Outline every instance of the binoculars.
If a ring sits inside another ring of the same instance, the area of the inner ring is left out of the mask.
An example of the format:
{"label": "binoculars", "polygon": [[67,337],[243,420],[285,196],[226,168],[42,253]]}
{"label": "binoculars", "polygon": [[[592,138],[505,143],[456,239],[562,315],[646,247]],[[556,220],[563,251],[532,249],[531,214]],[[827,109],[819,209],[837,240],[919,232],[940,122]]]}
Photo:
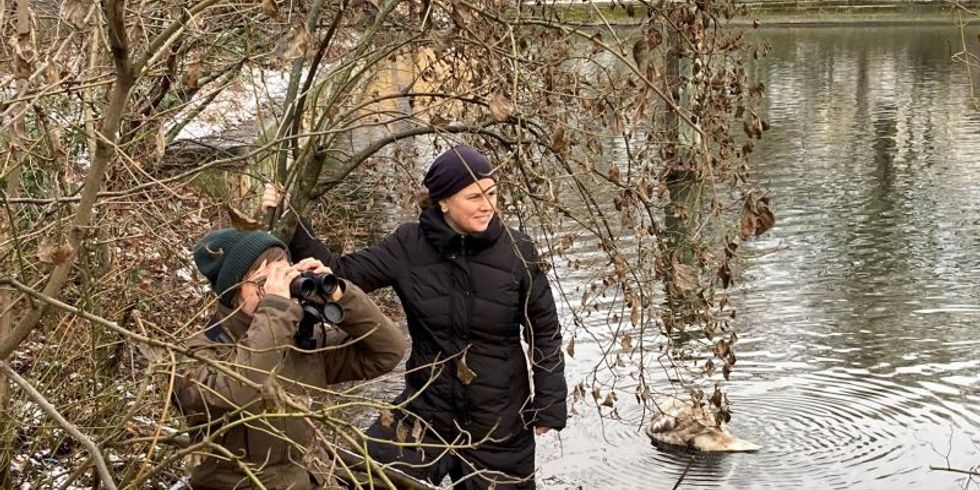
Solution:
{"label": "binoculars", "polygon": [[311,350],[316,348],[316,340],[313,336],[313,329],[315,325],[325,323],[336,324],[342,321],[344,317],[344,311],[342,307],[331,300],[331,296],[339,285],[339,280],[334,274],[318,274],[310,272],[302,272],[300,276],[292,280],[290,284],[290,296],[299,300],[303,310],[303,317],[294,336],[295,345],[300,349]]}
{"label": "binoculars", "polygon": [[334,274],[317,274],[310,272],[302,272],[299,277],[295,277],[290,284],[290,293],[291,297],[301,300],[310,300],[319,298],[328,299],[333,293],[339,285],[339,280]]}

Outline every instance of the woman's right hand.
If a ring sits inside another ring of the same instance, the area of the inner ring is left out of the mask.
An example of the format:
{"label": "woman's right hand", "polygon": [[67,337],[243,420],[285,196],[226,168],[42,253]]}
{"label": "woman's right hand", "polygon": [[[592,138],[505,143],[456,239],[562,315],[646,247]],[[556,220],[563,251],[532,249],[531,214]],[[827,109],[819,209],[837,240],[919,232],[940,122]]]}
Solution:
{"label": "woman's right hand", "polygon": [[264,188],[263,194],[262,195],[261,206],[263,210],[271,208],[275,208],[280,205],[281,197],[281,193],[277,184],[267,183]]}
{"label": "woman's right hand", "polygon": [[264,287],[265,294],[269,295],[272,294],[287,298],[290,298],[290,285],[293,279],[300,275],[300,271],[291,266],[287,261],[277,261],[269,265],[266,281]]}

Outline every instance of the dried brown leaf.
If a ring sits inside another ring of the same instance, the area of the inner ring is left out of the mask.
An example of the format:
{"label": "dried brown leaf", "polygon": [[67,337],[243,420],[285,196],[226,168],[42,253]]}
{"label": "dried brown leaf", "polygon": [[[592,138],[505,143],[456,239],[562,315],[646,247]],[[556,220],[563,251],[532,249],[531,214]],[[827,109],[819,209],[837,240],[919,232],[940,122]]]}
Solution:
{"label": "dried brown leaf", "polygon": [[264,228],[264,223],[258,220],[249,217],[240,211],[232,207],[228,203],[225,207],[231,221],[233,227],[242,231],[250,231],[262,229]]}
{"label": "dried brown leaf", "polygon": [[621,337],[620,342],[621,347],[623,351],[628,352],[632,351],[633,347],[631,334],[626,333]]}
{"label": "dried brown leaf", "polygon": [[476,379],[477,374],[469,368],[466,362],[466,355],[464,354],[457,363],[457,376],[464,385],[468,385],[472,383],[472,381]]}
{"label": "dried brown leaf", "polygon": [[497,122],[505,122],[513,112],[515,108],[513,102],[508,99],[501,91],[495,91],[489,98],[487,102],[492,116]]}
{"label": "dried brown leaf", "polygon": [[300,27],[297,31],[295,35],[287,47],[283,55],[284,58],[291,61],[305,56],[310,44],[310,37],[308,32],[305,27]]}
{"label": "dried brown leaf", "polygon": [[575,356],[575,339],[576,338],[572,337],[569,342],[567,346],[566,351],[569,357],[574,358]]}
{"label": "dried brown leaf", "polygon": [[682,291],[691,291],[695,289],[699,286],[698,274],[695,268],[689,265],[675,261],[673,265],[673,281],[675,286]]}
{"label": "dried brown leaf", "polygon": [[775,219],[774,215],[768,207],[766,207],[759,212],[756,221],[756,236],[761,235],[773,227],[775,223]]}
{"label": "dried brown leaf", "polygon": [[[731,270],[728,262],[726,260],[720,267],[718,271],[718,276],[721,281],[724,288],[728,288],[732,286],[733,282]],[[724,303],[720,306],[724,309]]]}
{"label": "dried brown leaf", "polygon": [[23,115],[18,117],[15,117],[10,126],[9,139],[9,143],[12,149],[22,149],[26,148],[27,132]]}
{"label": "dried brown leaf", "polygon": [[413,426],[412,433],[412,437],[415,442],[421,441],[423,429],[421,421],[417,417]]}
{"label": "dried brown leaf", "polygon": [[395,429],[396,437],[396,441],[402,443],[406,442],[408,438],[408,430],[403,421],[399,421],[396,426],[396,431]]}
{"label": "dried brown leaf", "polygon": [[709,400],[711,404],[717,408],[721,408],[722,404],[722,394],[717,384],[714,386],[714,391],[712,395]]}
{"label": "dried brown leaf", "polygon": [[600,405],[608,407],[612,407],[616,404],[617,398],[615,392],[610,391],[612,392],[608,393],[604,400]]}
{"label": "dried brown leaf", "polygon": [[162,160],[166,153],[166,149],[168,145],[168,133],[166,125],[160,124],[157,129],[154,144],[153,158],[157,161]]}
{"label": "dried brown leaf", "polygon": [[279,8],[278,3],[274,0],[261,0],[261,10],[265,16],[271,19],[278,20],[279,18]]}
{"label": "dried brown leaf", "polygon": [[567,149],[568,145],[565,135],[565,131],[563,127],[559,126],[553,131],[551,141],[551,149],[556,153],[563,153]]}
{"label": "dried brown leaf", "polygon": [[74,248],[68,243],[58,244],[43,244],[38,248],[37,257],[39,261],[43,263],[56,265],[61,264],[69,260],[74,252]]}
{"label": "dried brown leaf", "polygon": [[647,38],[639,38],[634,44],[632,50],[632,56],[637,67],[643,67],[648,58],[650,50],[650,45]]}
{"label": "dried brown leaf", "polygon": [[431,117],[429,122],[431,126],[439,128],[440,127],[446,127],[450,122],[441,115],[437,113]]}
{"label": "dried brown leaf", "polygon": [[743,240],[746,240],[755,234],[756,226],[756,215],[749,209],[744,209],[741,219],[740,231],[740,235]]}
{"label": "dried brown leaf", "polygon": [[757,197],[753,195],[746,199],[741,220],[740,234],[742,239],[745,240],[752,236],[758,236],[772,228],[775,223],[775,218],[768,205],[769,201],[767,197]]}
{"label": "dried brown leaf", "polygon": [[468,7],[462,4],[454,4],[451,14],[451,19],[456,27],[462,28],[471,22],[474,15]]}
{"label": "dried brown leaf", "polygon": [[612,183],[616,184],[620,184],[620,171],[619,167],[614,164],[610,167],[608,174],[608,178]]}
{"label": "dried brown leaf", "polygon": [[46,82],[53,85],[60,83],[62,79],[61,71],[54,60],[48,60],[47,64],[44,68],[44,75]]}
{"label": "dried brown leaf", "polygon": [[663,39],[663,36],[660,31],[656,30],[652,30],[647,36],[649,44],[651,50],[655,49],[661,45]]}
{"label": "dried brown leaf", "polygon": [[610,121],[611,129],[613,134],[623,134],[625,130],[624,122],[620,114],[619,114],[614,110],[611,109],[606,112],[606,116]]}
{"label": "dried brown leaf", "polygon": [[34,69],[34,65],[36,61],[36,54],[32,46],[29,45],[29,41],[22,40],[18,40],[18,36],[14,36],[10,39],[10,43],[14,48],[13,56],[14,60],[14,76],[18,79],[28,79],[32,74]]}
{"label": "dried brown leaf", "polygon": [[379,421],[383,427],[388,428],[393,424],[395,420],[393,415],[391,411],[387,409],[381,409],[379,413]]}
{"label": "dried brown leaf", "polygon": [[197,89],[199,85],[199,76],[201,63],[199,59],[195,59],[186,66],[183,78],[183,83],[185,87],[191,90]]}

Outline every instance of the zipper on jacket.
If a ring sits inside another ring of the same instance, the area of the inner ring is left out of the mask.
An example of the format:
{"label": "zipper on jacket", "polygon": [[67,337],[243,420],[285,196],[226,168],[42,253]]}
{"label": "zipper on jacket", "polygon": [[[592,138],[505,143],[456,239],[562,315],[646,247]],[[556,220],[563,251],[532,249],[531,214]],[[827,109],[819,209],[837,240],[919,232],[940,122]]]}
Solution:
{"label": "zipper on jacket", "polygon": [[[462,340],[464,344],[469,344],[469,326],[471,295],[471,278],[469,268],[466,246],[466,234],[460,235],[460,258],[463,266],[466,282],[463,288],[464,296],[464,311],[462,316],[464,323],[462,326]],[[466,386],[462,386],[462,422],[467,425],[470,421],[470,416],[468,402],[468,390]]]}

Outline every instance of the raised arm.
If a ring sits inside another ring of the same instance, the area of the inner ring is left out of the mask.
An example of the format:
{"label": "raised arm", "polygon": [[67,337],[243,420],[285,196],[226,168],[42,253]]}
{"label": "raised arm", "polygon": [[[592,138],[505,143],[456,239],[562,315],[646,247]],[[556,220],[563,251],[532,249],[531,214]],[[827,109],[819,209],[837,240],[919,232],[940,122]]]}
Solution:
{"label": "raised arm", "polygon": [[352,282],[364,291],[369,292],[391,285],[397,275],[403,268],[404,255],[398,236],[402,229],[384,239],[379,243],[342,256],[332,253],[326,245],[317,237],[308,221],[302,218],[289,245],[289,250],[294,262],[309,257],[315,258],[327,265],[339,276]]}
{"label": "raised arm", "polygon": [[[227,343],[212,341],[201,334],[189,343],[192,348],[200,347],[198,354],[224,364],[227,368],[258,384],[262,384],[283,359],[284,349],[279,347],[291,345],[293,341],[293,334],[303,312],[295,302],[281,296],[267,295],[259,304],[247,333],[238,343]],[[259,391],[210,365],[200,362],[185,370],[174,390],[181,409],[189,416],[211,413],[212,417],[249,404],[260,397]]]}

